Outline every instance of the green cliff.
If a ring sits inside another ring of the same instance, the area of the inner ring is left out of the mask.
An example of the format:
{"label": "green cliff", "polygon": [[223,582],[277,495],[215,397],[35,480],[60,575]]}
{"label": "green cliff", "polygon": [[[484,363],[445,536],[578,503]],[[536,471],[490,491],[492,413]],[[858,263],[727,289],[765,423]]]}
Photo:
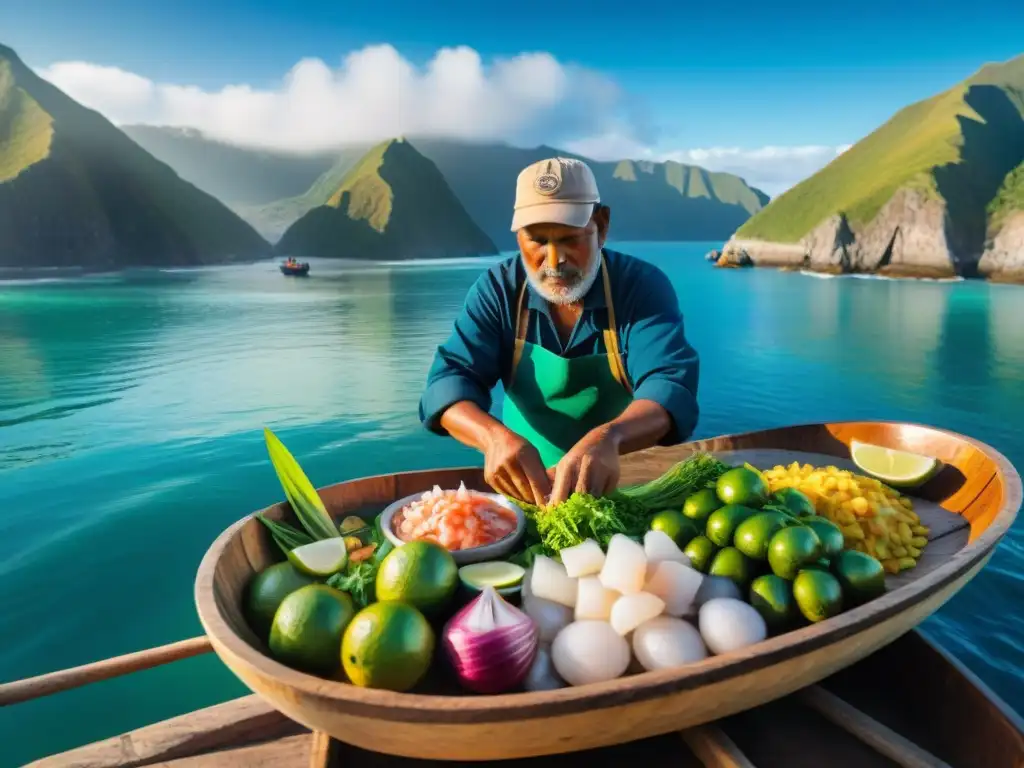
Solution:
{"label": "green cliff", "polygon": [[270,246],[248,225],[217,200],[182,180],[170,167],[152,157],[100,115],[81,106],[28,69],[11,49],[0,46],[0,267],[70,267],[105,270],[131,266],[185,266],[269,256]]}
{"label": "green cliff", "polygon": [[784,193],[737,230],[725,251],[746,250],[756,263],[803,266],[834,271],[881,271],[896,274],[975,275],[983,271],[982,259],[1011,213],[1022,208],[1019,166],[1024,159],[1024,55],[1004,63],[987,65],[967,80],[938,95],[906,107],[819,172]]}
{"label": "green cliff", "polygon": [[275,249],[280,253],[299,256],[380,260],[458,257],[498,253],[494,244],[469,216],[437,168],[405,140],[391,140],[380,144],[369,151],[344,174],[339,184],[329,185],[326,180],[316,185],[326,200],[304,214],[287,229]]}

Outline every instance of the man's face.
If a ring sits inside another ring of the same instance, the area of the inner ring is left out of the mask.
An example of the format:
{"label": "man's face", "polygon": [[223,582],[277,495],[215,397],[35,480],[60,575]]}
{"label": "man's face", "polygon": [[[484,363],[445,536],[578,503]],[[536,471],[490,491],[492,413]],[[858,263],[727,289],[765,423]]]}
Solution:
{"label": "man's face", "polygon": [[608,222],[608,209],[601,207],[592,217],[586,227],[578,228],[557,224],[538,224],[524,227],[516,233],[527,275],[534,289],[550,302],[557,304],[569,304],[579,301],[589,290],[596,278],[600,265],[600,254],[606,238]]}

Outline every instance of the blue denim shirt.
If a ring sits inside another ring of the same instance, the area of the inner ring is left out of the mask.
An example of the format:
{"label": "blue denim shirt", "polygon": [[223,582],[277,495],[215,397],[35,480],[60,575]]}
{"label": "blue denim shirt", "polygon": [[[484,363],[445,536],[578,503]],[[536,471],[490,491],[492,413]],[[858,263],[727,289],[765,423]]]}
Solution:
{"label": "blue denim shirt", "polygon": [[[687,440],[693,432],[699,416],[697,397],[700,358],[685,338],[683,320],[674,289],[665,274],[653,264],[605,248],[621,354],[636,398],[658,402],[670,415],[674,426],[661,442],[664,446]],[[445,409],[458,401],[470,400],[486,411],[491,407],[491,392],[499,381],[507,383],[513,357],[517,290],[526,278],[520,255],[516,254],[488,269],[471,288],[449,338],[437,349],[418,411],[424,426],[439,434],[447,434],[438,422]],[[532,310],[525,340],[567,358],[606,353],[602,332],[607,322],[607,309],[602,279],[598,278],[584,298],[582,315],[567,343],[562,345],[547,302],[528,285],[526,301]]]}

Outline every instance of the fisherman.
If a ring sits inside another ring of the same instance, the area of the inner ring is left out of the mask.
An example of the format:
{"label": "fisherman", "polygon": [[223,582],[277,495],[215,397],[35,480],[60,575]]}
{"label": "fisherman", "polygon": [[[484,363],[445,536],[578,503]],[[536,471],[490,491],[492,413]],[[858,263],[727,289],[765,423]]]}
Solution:
{"label": "fisherman", "polygon": [[[671,445],[688,440],[698,421],[699,356],[686,339],[676,293],[665,274],[652,264],[604,247],[609,232],[610,208],[602,204],[593,171],[576,159],[553,158],[530,165],[518,175],[512,225],[521,252],[488,269],[472,286],[449,338],[438,348],[420,402],[420,417],[427,429],[482,451],[486,481],[497,491],[533,504],[558,503],[576,491],[600,496],[618,486],[621,455],[656,445]],[[505,393],[500,419],[491,415],[491,391],[500,380]]]}

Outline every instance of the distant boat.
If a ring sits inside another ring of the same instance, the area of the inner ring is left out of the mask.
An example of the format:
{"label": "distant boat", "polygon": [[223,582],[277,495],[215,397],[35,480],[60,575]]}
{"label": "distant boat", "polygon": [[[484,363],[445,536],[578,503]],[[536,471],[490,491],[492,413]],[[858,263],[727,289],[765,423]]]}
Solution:
{"label": "distant boat", "polygon": [[308,262],[299,263],[291,262],[293,263],[285,262],[280,265],[280,269],[283,274],[287,276],[307,276],[311,267]]}

